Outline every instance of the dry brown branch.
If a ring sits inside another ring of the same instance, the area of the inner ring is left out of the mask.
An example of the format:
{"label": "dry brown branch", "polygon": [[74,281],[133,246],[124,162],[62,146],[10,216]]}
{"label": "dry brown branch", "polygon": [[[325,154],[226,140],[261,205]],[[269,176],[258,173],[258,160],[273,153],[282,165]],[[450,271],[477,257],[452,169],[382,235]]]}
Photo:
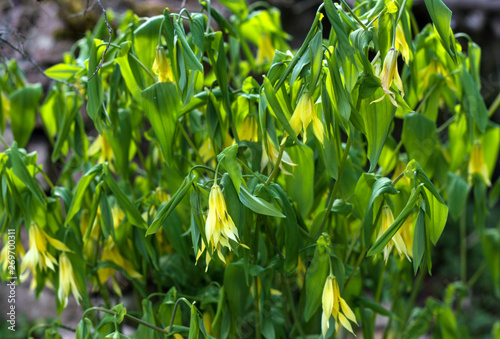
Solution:
{"label": "dry brown branch", "polygon": [[106,54],[110,46],[112,37],[112,28],[108,20],[108,18],[107,13],[100,0],[96,0],[96,2],[101,8],[103,12],[106,25],[108,29],[109,37],[108,42],[104,51],[100,62],[96,69],[92,75],[88,80],[89,81],[93,78],[102,67],[103,64],[105,59]]}

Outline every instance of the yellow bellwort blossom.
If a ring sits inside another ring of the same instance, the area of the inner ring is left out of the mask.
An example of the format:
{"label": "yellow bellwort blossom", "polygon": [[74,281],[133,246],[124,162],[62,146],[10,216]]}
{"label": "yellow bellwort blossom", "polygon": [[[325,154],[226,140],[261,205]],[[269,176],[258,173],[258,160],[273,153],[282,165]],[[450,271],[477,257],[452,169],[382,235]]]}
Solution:
{"label": "yellow bellwort blossom", "polygon": [[397,88],[401,91],[401,96],[404,96],[404,91],[402,81],[400,77],[398,72],[397,61],[398,52],[396,48],[391,48],[385,57],[382,70],[378,76],[381,80],[381,84],[384,91],[384,95],[380,98],[371,102],[372,103],[382,101],[387,94],[391,102],[394,106],[398,107],[395,97],[395,93],[393,93],[390,89],[393,82],[395,83]]}
{"label": "yellow bellwort blossom", "polygon": [[301,96],[297,105],[294,111],[290,120],[290,125],[296,134],[300,134],[303,130],[303,138],[305,143],[307,140],[307,128],[312,121],[313,125],[313,131],[317,139],[324,145],[324,128],[321,120],[317,117],[315,109],[314,100],[308,95],[310,93],[304,92]]}
{"label": "yellow bellwort blossom", "polygon": [[256,62],[258,65],[262,65],[266,62],[271,62],[274,57],[275,51],[271,38],[269,34],[263,34],[260,39],[258,44],[258,48]]}
{"label": "yellow bellwort blossom", "polygon": [[72,265],[66,253],[62,253],[59,258],[59,280],[58,297],[64,308],[67,306],[69,294],[70,290],[72,292],[78,304],[82,298],[78,287]]}
{"label": "yellow bellwort blossom", "polygon": [[410,50],[404,34],[404,32],[401,26],[401,24],[399,24],[396,28],[396,32],[395,47],[397,51],[398,49],[401,53],[403,60],[408,64],[410,60]]}
{"label": "yellow bellwort blossom", "polygon": [[254,117],[247,115],[243,120],[237,130],[240,141],[241,140],[251,141],[256,142],[258,139],[258,127]]}
{"label": "yellow bellwort blossom", "polygon": [[[1,272],[6,272],[9,267],[10,262],[9,255],[8,237],[6,234],[3,239],[3,247],[0,253]],[[17,253],[22,259],[25,255],[25,253],[24,246],[23,248],[19,235],[16,239],[15,245],[16,261],[18,260]]]}
{"label": "yellow bellwort blossom", "polygon": [[168,60],[163,47],[159,46],[156,49],[154,62],[152,68],[154,73],[158,75],[159,82],[172,82],[174,81],[172,72],[169,65]]}
{"label": "yellow bellwort blossom", "polygon": [[481,141],[476,140],[473,145],[471,150],[468,168],[469,176],[469,182],[472,183],[472,178],[474,174],[478,174],[487,186],[491,186],[491,182],[489,178],[489,173],[488,168],[485,162],[484,163],[483,149]]}
{"label": "yellow bellwort blossom", "polygon": [[35,274],[35,270],[37,267],[42,271],[46,271],[48,269],[55,271],[54,266],[57,262],[53,255],[49,252],[48,245],[49,244],[57,250],[71,252],[71,250],[63,243],[58,240],[51,237],[35,223],[31,223],[28,233],[29,235],[29,249],[23,259],[21,266],[21,272],[23,272],[29,267],[32,273]]}
{"label": "yellow bellwort blossom", "polygon": [[[402,230],[400,229],[392,238],[387,244],[384,249],[384,261],[387,263],[390,254],[392,250],[394,245],[399,253],[403,256],[403,254],[410,260],[406,246],[401,235]],[[382,208],[381,224],[378,235],[377,239],[381,237],[389,228],[394,222],[394,217],[392,211],[388,205],[384,205]]]}
{"label": "yellow bellwort blossom", "polygon": [[[211,189],[209,197],[209,207],[208,214],[205,226],[205,231],[208,244],[202,243],[202,248],[198,251],[197,260],[201,255],[207,246],[208,246],[206,255],[207,267],[211,259],[211,255],[216,251],[221,261],[226,262],[221,250],[221,245],[232,251],[232,248],[229,241],[230,239],[237,243],[239,243],[238,231],[230,215],[229,215],[223,194],[219,185],[214,184]],[[244,247],[248,248],[248,247],[240,243]]]}
{"label": "yellow bellwort blossom", "polygon": [[327,277],[323,290],[322,299],[323,314],[322,312],[322,320],[321,324],[323,337],[325,337],[329,327],[329,322],[330,316],[333,316],[336,322],[336,329],[339,330],[341,325],[350,332],[354,334],[350,321],[357,324],[356,318],[352,310],[340,295],[338,283],[335,276],[331,275]]}

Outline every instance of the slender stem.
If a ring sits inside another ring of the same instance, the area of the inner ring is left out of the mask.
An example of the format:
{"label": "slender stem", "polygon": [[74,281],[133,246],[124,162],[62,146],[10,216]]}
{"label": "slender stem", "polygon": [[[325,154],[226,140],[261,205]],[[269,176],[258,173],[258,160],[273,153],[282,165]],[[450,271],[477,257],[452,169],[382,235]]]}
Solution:
{"label": "slender stem", "polygon": [[322,223],[316,235],[315,234],[315,238],[318,238],[321,233],[326,225],[327,222],[331,212],[331,209],[333,205],[335,198],[337,192],[340,184],[340,180],[342,175],[351,145],[351,141],[350,137],[348,137],[341,162],[337,180],[335,183],[332,193],[330,197],[330,200],[326,209],[324,218],[323,219]]}
{"label": "slender stem", "polygon": [[404,171],[402,172],[392,181],[391,185],[394,186],[404,175]]}
{"label": "slender stem", "polygon": [[485,267],[486,269],[486,264],[487,263],[483,262],[482,263],[467,283],[467,287],[470,289],[477,281],[480,277],[484,271]]}
{"label": "slender stem", "polygon": [[281,162],[282,157],[285,149],[285,145],[286,143],[284,139],[283,142],[281,144],[277,160],[272,172],[265,183],[265,185],[266,185],[270,184],[273,179],[277,176]]}
{"label": "slender stem", "polygon": [[255,322],[256,333],[255,337],[256,339],[260,339],[261,338],[261,334],[260,313],[260,304],[259,283],[259,277],[255,276],[257,277],[254,277],[254,300],[256,313]]}
{"label": "slender stem", "polygon": [[346,7],[348,12],[352,15],[355,21],[357,21],[364,30],[367,30],[367,26],[361,21],[350,7],[345,1],[346,0],[341,0],[342,4]]}
{"label": "slender stem", "polygon": [[364,258],[366,253],[366,248],[364,248],[362,252],[360,254],[350,275],[349,276],[344,285],[344,289],[345,289],[352,278],[353,277],[361,262]]}
{"label": "slender stem", "polygon": [[369,22],[366,26],[369,28],[372,26],[375,21],[379,19],[380,16],[384,14],[387,10],[387,9],[385,6],[376,17]]}
{"label": "slender stem", "polygon": [[0,134],[0,141],[7,149],[10,148],[10,144],[9,146],[8,144]]}
{"label": "slender stem", "polygon": [[55,187],[50,179],[47,175],[42,169],[40,165],[37,165],[36,167],[42,175],[50,187],[52,191]]}
{"label": "slender stem", "polygon": [[460,275],[462,283],[466,284],[467,283],[466,278],[467,280],[467,260],[466,227],[466,210],[464,209],[460,219]]}
{"label": "slender stem", "polygon": [[457,116],[458,115],[454,115],[446,121],[440,126],[436,130],[438,134],[442,132],[447,127],[452,123],[454,122]]}
{"label": "slender stem", "polygon": [[491,119],[492,116],[500,106],[500,93],[499,93],[490,107],[488,111],[488,117],[490,117]]}
{"label": "slender stem", "polygon": [[296,328],[303,339],[305,339],[306,335],[301,325],[301,320],[298,316],[293,299],[290,286],[285,276],[282,274],[281,276],[283,284],[285,285],[285,289],[288,296],[290,306],[295,325]]}
{"label": "slender stem", "polygon": [[133,54],[131,53],[129,53],[129,56],[131,56],[133,60],[137,62],[140,67],[144,69],[149,76],[154,82],[157,82],[157,80],[156,78],[146,66]]}
{"label": "slender stem", "polygon": [[174,307],[170,323],[168,329],[166,333],[170,333],[172,329],[173,324],[175,319],[176,312],[178,308],[179,303],[182,301],[183,301],[189,305],[191,305],[187,299],[182,297],[178,299],[175,304]]}
{"label": "slender stem", "polygon": [[412,290],[410,297],[407,303],[407,307],[406,311],[402,320],[400,329],[405,329],[407,323],[415,302],[417,296],[419,291],[422,284],[426,269],[425,265],[420,271],[418,275],[416,283],[413,289]]}
{"label": "slender stem", "polygon": [[187,133],[187,132],[182,124],[178,121],[177,120],[177,125],[179,128],[182,134],[188,143],[189,145],[193,150],[195,154],[199,159],[202,163],[204,163],[203,158],[200,154],[198,150],[192,141]]}
{"label": "slender stem", "polygon": [[241,164],[239,165],[241,165],[256,178],[260,181],[260,182],[265,184],[266,182],[255,173],[246,165],[244,161],[238,158],[235,159]]}

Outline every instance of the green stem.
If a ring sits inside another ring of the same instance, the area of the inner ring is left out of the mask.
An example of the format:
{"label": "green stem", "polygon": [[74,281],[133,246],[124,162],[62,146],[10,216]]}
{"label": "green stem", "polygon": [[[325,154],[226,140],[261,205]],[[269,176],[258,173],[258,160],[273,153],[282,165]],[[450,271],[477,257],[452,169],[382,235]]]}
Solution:
{"label": "green stem", "polygon": [[392,182],[391,185],[394,186],[404,175],[404,171],[398,175]]}
{"label": "green stem", "polygon": [[273,170],[265,183],[265,185],[266,185],[270,184],[272,180],[276,177],[279,171],[279,167],[281,163],[281,161],[285,148],[286,140],[283,140],[281,144],[277,160],[274,168],[273,169]]}
{"label": "green stem", "polygon": [[40,165],[37,165],[36,167],[42,175],[50,187],[53,191],[55,187],[50,179],[42,169]]}
{"label": "green stem", "polygon": [[178,299],[175,304],[174,307],[170,323],[168,327],[168,329],[166,333],[170,333],[172,329],[175,318],[176,312],[178,308],[179,303],[182,301],[183,301],[190,307],[192,306],[186,298],[185,298],[182,297]]}
{"label": "green stem", "polygon": [[330,200],[326,209],[324,218],[320,227],[314,238],[318,238],[323,231],[324,227],[325,227],[331,212],[331,209],[333,205],[335,198],[337,192],[340,184],[340,180],[342,175],[351,145],[351,141],[350,137],[348,137],[342,158],[337,180],[335,183],[332,193],[330,197]]}
{"label": "green stem", "polygon": [[496,111],[500,106],[500,93],[499,93],[490,107],[488,111],[488,117],[491,118],[491,117]]}
{"label": "green stem", "polygon": [[249,172],[262,183],[265,184],[266,182],[255,173],[246,165],[244,161],[238,158],[235,159],[240,163],[240,165],[244,168]]}
{"label": "green stem", "polygon": [[292,316],[294,320],[294,325],[303,339],[305,339],[306,335],[301,325],[301,320],[298,316],[293,299],[290,286],[286,278],[283,274],[281,276],[283,284],[285,285],[285,289],[288,296],[289,301],[291,310]]}
{"label": "green stem", "polygon": [[442,132],[445,129],[452,123],[454,122],[457,116],[458,115],[454,115],[446,121],[439,127],[438,126],[437,130],[436,130],[438,134]]}
{"label": "green stem", "polygon": [[460,275],[462,283],[466,284],[467,283],[466,278],[467,280],[467,250],[466,245],[467,247],[466,240],[466,210],[464,209],[460,219]]}
{"label": "green stem", "polygon": [[179,128],[182,134],[188,143],[189,145],[193,150],[195,154],[199,159],[202,163],[204,163],[203,158],[200,154],[198,150],[192,141],[187,133],[187,132],[182,124],[178,121],[177,120],[177,125]]}
{"label": "green stem", "polygon": [[146,66],[133,54],[131,53],[129,53],[129,56],[132,57],[133,60],[137,62],[140,67],[144,70],[155,83],[157,82],[157,80],[156,78]]}
{"label": "green stem", "polygon": [[351,273],[346,281],[344,285],[344,289],[345,289],[352,278],[353,277],[361,262],[364,258],[367,251],[366,252],[366,248],[364,248],[360,254]]}
{"label": "green stem", "polygon": [[375,21],[379,19],[379,17],[383,15],[387,10],[387,9],[385,6],[376,17],[369,22],[366,26],[369,28],[372,26]]}
{"label": "green stem", "polygon": [[417,281],[413,289],[412,290],[410,297],[407,303],[407,306],[406,311],[402,320],[400,329],[404,330],[406,327],[407,323],[415,302],[417,296],[423,281],[423,278],[425,274],[426,269],[425,265],[423,266],[419,272],[417,279]]}
{"label": "green stem", "polygon": [[361,21],[350,7],[345,1],[346,0],[341,0],[342,3],[350,14],[351,14],[355,21],[365,30],[367,30],[367,26]]}
{"label": "green stem", "polygon": [[477,281],[480,277],[484,271],[484,270],[486,267],[486,263],[484,262],[482,262],[478,269],[476,271],[472,276],[467,283],[467,286],[470,290],[472,287]]}
{"label": "green stem", "polygon": [[256,313],[255,322],[256,333],[255,337],[256,339],[260,339],[261,338],[261,334],[260,313],[260,295],[258,289],[259,281],[259,277],[255,276],[257,277],[254,277],[254,300]]}

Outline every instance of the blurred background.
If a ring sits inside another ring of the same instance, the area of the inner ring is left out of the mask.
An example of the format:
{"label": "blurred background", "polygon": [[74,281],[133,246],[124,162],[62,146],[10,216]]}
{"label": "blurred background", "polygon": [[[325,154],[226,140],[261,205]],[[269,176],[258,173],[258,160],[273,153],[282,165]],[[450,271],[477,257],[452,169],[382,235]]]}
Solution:
{"label": "blurred background", "polygon": [[[15,57],[31,82],[42,82],[45,94],[51,83],[40,71],[62,61],[63,54],[71,49],[72,45],[92,29],[102,14],[102,10],[94,0],[0,0],[0,62],[4,63]],[[500,0],[443,0],[452,11],[452,28],[455,33],[461,32],[466,33],[482,48],[482,93],[488,108],[500,91],[500,4]],[[420,305],[424,304],[427,294],[442,297],[444,286],[459,279],[458,249],[459,245],[457,229],[452,225],[448,225],[434,253],[437,259],[433,271],[434,275],[428,278],[420,295]],[[292,48],[298,48],[306,36],[321,0],[273,0],[268,2],[282,11],[283,28],[293,38],[289,42]],[[466,302],[471,311],[468,317],[468,326],[472,326],[478,338],[484,333],[490,333],[491,329],[486,327],[494,318],[500,317],[498,302],[492,295],[491,281],[485,272]],[[28,328],[37,323],[56,318],[53,291],[48,290],[36,302],[33,292],[29,291],[29,282],[17,288],[18,324],[19,328]],[[191,11],[200,11],[201,7],[197,0],[101,0],[104,8],[111,8],[118,16],[128,10],[132,10],[140,16],[152,16],[161,14],[166,6],[176,13],[184,6]],[[63,164],[50,162],[50,145],[39,121],[26,150],[39,152],[39,161],[52,179],[57,179]],[[80,307],[70,297],[70,304],[62,316],[62,323],[74,328],[83,315]],[[423,0],[413,0],[414,14],[421,28],[431,21]],[[17,332],[15,337],[4,329],[5,324],[3,320],[0,329],[0,338],[24,338],[26,333]],[[471,253],[469,257],[471,271],[482,259],[482,253]],[[498,222],[500,216],[497,208],[489,217],[492,222]],[[213,0],[212,5],[229,17],[228,13],[217,1]],[[4,137],[8,143],[12,143],[12,136],[7,127]],[[2,297],[0,301],[0,310],[7,309],[7,299]],[[5,296],[7,292],[5,284],[0,284],[0,295]],[[500,115],[498,111],[493,117],[494,122],[500,123]],[[468,226],[472,232],[473,223],[471,210]],[[492,182],[499,178],[499,165]],[[23,242],[27,247],[27,236],[23,234]],[[74,334],[67,331],[67,338],[72,338]],[[95,296],[95,304],[99,304],[99,297]],[[460,42],[466,47],[466,41],[462,38]],[[471,245],[478,239],[470,238]],[[350,5],[355,0],[347,0]],[[474,207],[471,200],[469,208]],[[93,126],[90,121],[89,128]]]}

